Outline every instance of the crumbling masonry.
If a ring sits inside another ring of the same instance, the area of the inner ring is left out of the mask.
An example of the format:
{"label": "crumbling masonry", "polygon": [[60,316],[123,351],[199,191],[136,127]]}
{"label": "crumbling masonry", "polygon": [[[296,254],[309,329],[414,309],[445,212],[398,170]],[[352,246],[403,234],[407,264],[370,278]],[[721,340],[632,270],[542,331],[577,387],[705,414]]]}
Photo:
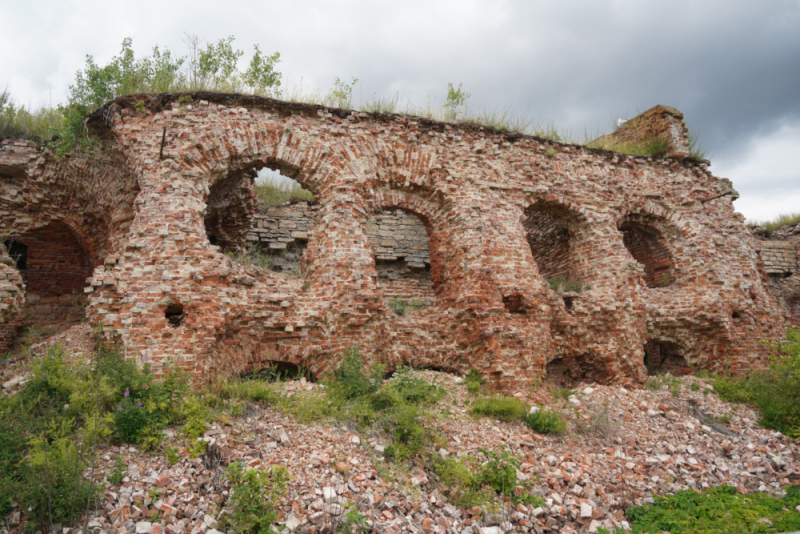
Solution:
{"label": "crumbling masonry", "polygon": [[[471,125],[448,124],[413,117],[362,113],[239,95],[193,93],[188,104],[176,94],[123,96],[107,104],[86,122],[98,144],[93,154],[70,155],[57,162],[51,153],[29,141],[3,140],[0,152],[0,230],[8,247],[0,259],[0,316],[7,341],[20,317],[33,313],[47,324],[67,324],[77,308],[130,358],[149,361],[157,371],[170,358],[200,381],[256,370],[280,361],[306,367],[318,377],[336,367],[344,348],[356,345],[369,360],[458,371],[476,368],[501,390],[518,391],[557,366],[578,377],[625,384],[642,382],[648,365],[741,372],[763,363],[767,350],[758,340],[779,338],[785,333],[785,315],[772,295],[753,238],[731,206],[735,194],[729,181],[711,176],[706,164],[685,160],[686,130],[678,111],[660,106],[646,113],[639,130],[669,136],[671,150],[667,157],[635,157]],[[315,194],[315,205],[295,204],[258,212],[253,173],[265,167],[278,170]],[[228,253],[249,242],[273,251],[270,270],[233,261]],[[419,301],[401,316],[392,302]],[[635,118],[621,133],[637,130]]]}

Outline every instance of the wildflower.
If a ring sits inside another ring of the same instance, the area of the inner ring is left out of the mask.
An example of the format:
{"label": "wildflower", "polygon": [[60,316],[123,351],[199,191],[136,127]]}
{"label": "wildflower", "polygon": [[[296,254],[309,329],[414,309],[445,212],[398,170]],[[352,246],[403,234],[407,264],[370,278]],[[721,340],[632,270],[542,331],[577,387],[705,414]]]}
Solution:
{"label": "wildflower", "polygon": [[127,388],[124,393],[124,397],[128,397],[129,395],[129,391]]}
{"label": "wildflower", "polygon": [[65,404],[64,406],[64,410],[68,410],[69,408],[69,404]]}
{"label": "wildflower", "polygon": [[119,412],[123,411],[123,410],[122,406],[119,406],[117,410],[117,411],[121,411]]}
{"label": "wildflower", "polygon": [[137,407],[142,408],[143,406],[144,405],[140,402],[138,402],[136,403]]}

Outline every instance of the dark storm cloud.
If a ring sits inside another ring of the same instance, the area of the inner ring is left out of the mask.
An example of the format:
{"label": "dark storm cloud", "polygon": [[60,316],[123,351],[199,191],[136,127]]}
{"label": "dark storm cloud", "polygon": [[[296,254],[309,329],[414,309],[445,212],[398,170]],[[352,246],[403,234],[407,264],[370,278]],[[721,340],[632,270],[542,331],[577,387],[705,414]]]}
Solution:
{"label": "dark storm cloud", "polygon": [[[678,107],[714,157],[712,171],[726,172],[743,191],[758,181],[761,196],[773,189],[786,199],[800,189],[798,156],[775,157],[769,146],[791,147],[800,155],[800,139],[795,134],[800,121],[800,1],[763,2],[719,0],[658,2],[621,0],[560,2],[468,0],[385,1],[345,0],[230,2],[223,7],[217,2],[199,0],[192,2],[40,2],[28,3],[0,0],[10,22],[0,37],[0,87],[9,84],[20,102],[46,103],[52,88],[54,102],[62,101],[76,69],[82,67],[85,54],[92,54],[102,63],[118,52],[122,37],[132,36],[137,53],[146,53],[155,44],[166,45],[182,55],[186,51],[180,38],[185,30],[212,41],[234,34],[240,47],[248,51],[258,42],[266,52],[281,51],[281,69],[290,84],[327,90],[335,77],[361,79],[354,95],[400,96],[421,103],[443,101],[447,82],[461,83],[472,96],[470,106],[519,112],[570,129],[577,135],[607,132],[618,117],[630,117],[658,103]],[[761,217],[770,210],[761,200],[748,205],[748,216]],[[773,155],[770,166],[759,165],[753,158]],[[756,170],[770,167],[768,175]]]}

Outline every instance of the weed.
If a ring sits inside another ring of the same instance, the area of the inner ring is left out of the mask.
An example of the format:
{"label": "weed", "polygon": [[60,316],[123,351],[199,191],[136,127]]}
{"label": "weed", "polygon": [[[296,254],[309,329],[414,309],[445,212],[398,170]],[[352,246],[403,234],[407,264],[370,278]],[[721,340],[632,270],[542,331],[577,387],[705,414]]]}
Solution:
{"label": "weed", "polygon": [[628,509],[626,515],[631,522],[632,532],[660,532],[664,531],[689,533],[770,532],[784,532],[800,530],[800,515],[793,509],[800,504],[800,486],[789,486],[785,488],[786,496],[779,499],[765,493],[740,494],[735,487],[720,486],[700,492],[692,490],[684,490],[669,496],[656,496],[653,503]]}
{"label": "weed", "polygon": [[335,373],[335,380],[328,386],[333,394],[345,400],[349,400],[377,392],[382,383],[382,369],[377,367],[368,375],[365,371],[365,365],[357,347],[350,347],[344,352],[342,362]]}
{"label": "weed", "polygon": [[233,462],[227,467],[226,474],[231,483],[230,497],[228,501],[228,507],[230,515],[224,518],[225,524],[238,533],[246,533],[253,532],[261,534],[273,533],[272,526],[278,519],[275,507],[279,499],[283,497],[290,477],[285,467],[274,466],[269,469],[253,469],[247,470],[240,462]]}
{"label": "weed", "polygon": [[249,247],[241,248],[227,252],[227,256],[233,261],[244,266],[256,266],[266,270],[270,269],[272,265],[272,256],[270,250],[263,250],[260,244],[256,243]]}
{"label": "weed", "polygon": [[389,306],[398,316],[404,316],[407,311],[414,312],[418,311],[424,308],[422,302],[417,299],[407,299],[404,297],[392,297],[389,301]]}
{"label": "weed", "polygon": [[127,473],[127,464],[123,461],[121,457],[117,457],[113,466],[107,478],[109,483],[113,485],[117,486],[121,485]]}
{"label": "weed", "polygon": [[770,237],[774,232],[776,230],[782,226],[796,224],[800,222],[800,212],[796,212],[792,213],[782,214],[768,221],[756,221],[758,220],[749,221],[749,224],[765,227],[767,236]]}
{"label": "weed", "polygon": [[179,450],[175,447],[169,446],[166,450],[166,460],[169,465],[173,465],[182,459]]}
{"label": "weed", "polygon": [[368,516],[362,514],[351,504],[345,508],[345,511],[340,515],[332,526],[333,532],[338,532],[350,534],[370,531],[368,520]]}
{"label": "weed", "polygon": [[552,147],[550,147],[546,149],[545,153],[544,153],[546,157],[551,158],[552,158],[559,154],[559,152],[556,148]]}
{"label": "weed", "polygon": [[527,407],[525,403],[514,397],[487,397],[477,399],[472,405],[469,412],[474,415],[491,416],[499,419],[508,421],[521,419],[527,412]]}
{"label": "weed", "polygon": [[733,378],[721,377],[714,380],[713,385],[721,399],[731,402],[746,402],[754,404],[760,412],[759,424],[767,428],[775,429],[793,438],[800,438],[800,327],[790,327],[785,342],[772,344],[775,354],[769,369],[753,372],[744,378]]}
{"label": "weed", "polygon": [[700,390],[700,387],[698,383],[694,382],[692,384],[691,382],[690,389],[691,391],[696,392]]}
{"label": "weed", "polygon": [[534,412],[524,415],[522,420],[530,429],[539,434],[562,434],[566,428],[566,421],[563,415],[558,411],[554,409],[540,409]]}
{"label": "weed", "polygon": [[479,370],[474,369],[470,369],[467,374],[464,380],[465,385],[467,390],[470,395],[477,395],[480,391],[484,382],[484,380]]}
{"label": "weed", "polygon": [[573,279],[561,276],[547,279],[550,288],[556,291],[572,292],[579,293],[590,288],[591,287],[578,280]]}
{"label": "weed", "polygon": [[270,206],[279,206],[287,202],[294,201],[303,201],[310,202],[314,201],[314,197],[312,193],[303,188],[298,182],[287,178],[279,179],[272,176],[258,177],[255,183],[255,189],[259,199],[263,205]]}
{"label": "weed", "polygon": [[566,388],[558,388],[550,392],[551,396],[555,399],[560,398],[566,400],[575,393],[574,391]]}

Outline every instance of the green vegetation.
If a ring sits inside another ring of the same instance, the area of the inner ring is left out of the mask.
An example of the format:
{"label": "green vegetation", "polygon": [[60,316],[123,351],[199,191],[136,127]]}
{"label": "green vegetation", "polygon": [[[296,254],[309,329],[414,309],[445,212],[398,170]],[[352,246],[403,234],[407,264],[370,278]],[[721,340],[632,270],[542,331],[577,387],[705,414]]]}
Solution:
{"label": "green vegetation", "polygon": [[782,214],[769,221],[750,221],[750,224],[759,226],[763,226],[766,228],[767,236],[771,236],[775,230],[782,226],[800,223],[800,211],[787,214]]}
{"label": "green vegetation", "polygon": [[257,243],[250,246],[236,249],[227,252],[227,256],[233,261],[241,265],[248,266],[256,266],[266,270],[270,269],[272,265],[272,257],[269,250],[263,250],[258,242]]}
{"label": "green vegetation", "polygon": [[285,495],[287,485],[290,477],[286,468],[281,466],[273,466],[267,469],[254,469],[246,470],[240,462],[233,462],[227,467],[226,474],[232,485],[228,502],[228,509],[231,515],[225,517],[226,526],[241,534],[269,534],[276,532],[271,528],[278,518],[275,508],[276,502]]}
{"label": "green vegetation", "polygon": [[484,382],[484,380],[481,374],[478,370],[474,369],[470,369],[467,374],[464,380],[465,385],[467,390],[470,395],[477,395],[480,391]]}
{"label": "green vegetation", "polygon": [[[368,96],[357,103],[353,101],[353,92],[358,79],[353,77],[349,83],[336,76],[330,90],[325,93],[300,87],[282,88],[282,75],[277,69],[281,54],[265,55],[256,44],[246,69],[240,71],[239,64],[245,53],[235,47],[233,36],[201,46],[198,37],[186,36],[188,56],[175,56],[168,50],[154,47],[149,55],[136,58],[131,37],[124,39],[120,53],[104,66],[97,65],[91,56],[87,56],[84,69],[76,73],[75,84],[70,86],[67,103],[56,108],[44,108],[34,111],[15,106],[7,90],[0,97],[0,136],[34,137],[43,140],[51,139],[49,144],[60,157],[74,150],[91,151],[96,143],[84,126],[84,119],[105,103],[122,95],[148,93],[211,91],[249,93],[296,102],[359,110],[364,112],[407,115],[451,122],[478,124],[492,129],[522,133],[562,143],[585,145],[636,155],[661,156],[667,149],[666,141],[659,139],[643,143],[613,143],[606,137],[591,136],[586,132],[583,137],[573,135],[571,131],[558,129],[552,124],[534,120],[529,117],[494,108],[468,108],[470,94],[449,82],[443,105],[419,105],[410,101],[401,104],[399,96],[388,97]],[[707,153],[698,147],[696,134],[689,135],[691,159],[701,160]],[[146,102],[143,98],[136,107],[137,113],[145,110]],[[548,149],[548,157],[554,156],[558,150]],[[272,198],[272,193],[264,192],[266,198]]]}
{"label": "green vegetation", "polygon": [[258,179],[255,184],[255,189],[262,206],[270,207],[279,206],[287,202],[294,201],[300,201],[313,202],[314,198],[313,194],[302,187],[300,184],[293,180],[279,180],[272,177],[268,177],[264,179]]}
{"label": "green vegetation", "polygon": [[422,302],[417,299],[409,299],[399,296],[397,297],[392,297],[389,301],[389,306],[396,315],[403,316],[408,312],[415,312],[424,309]]}
{"label": "green vegetation", "polygon": [[561,434],[565,432],[566,428],[566,421],[563,415],[558,410],[552,409],[540,409],[532,413],[527,414],[522,417],[522,421],[533,431],[539,434]]}
{"label": "green vegetation", "polygon": [[722,377],[713,380],[713,387],[722,399],[731,402],[745,402],[754,404],[760,412],[759,424],[767,428],[777,430],[795,439],[800,438],[800,327],[790,327],[785,341],[771,345],[775,352],[770,369],[752,372],[745,378]]}
{"label": "green vegetation", "polygon": [[578,280],[562,276],[550,278],[547,281],[553,291],[575,292],[579,293],[586,289],[587,291],[591,287]]}
{"label": "green vegetation", "polygon": [[476,399],[470,409],[470,413],[474,415],[495,417],[504,421],[519,420],[527,413],[528,408],[525,403],[514,397],[486,397]]}
{"label": "green vegetation", "polygon": [[[0,396],[0,493],[0,515],[9,512],[11,495],[25,508],[30,507],[42,527],[49,521],[66,523],[79,517],[82,509],[97,489],[97,481],[85,480],[79,475],[94,464],[95,444],[113,439],[156,446],[165,425],[183,420],[182,404],[178,401],[186,394],[186,381],[180,373],[168,366],[163,370],[164,380],[155,381],[147,365],[140,370],[134,362],[126,362],[116,351],[104,349],[99,351],[92,363],[67,362],[66,355],[60,346],[54,344],[42,358],[32,364],[32,379],[14,396]],[[110,476],[115,480],[122,476],[122,466],[117,465]]]}
{"label": "green vegetation", "polygon": [[[654,503],[628,509],[626,515],[631,522],[631,532],[659,534],[666,531],[676,534],[704,534],[740,532],[755,533],[787,532],[800,530],[800,515],[794,509],[800,502],[800,486],[790,486],[786,488],[786,497],[777,498],[765,493],[741,494],[735,487],[721,486],[699,492],[688,490],[679,491],[675,495],[654,497]],[[615,529],[615,534],[625,532],[621,529]]]}
{"label": "green vegetation", "polygon": [[[522,461],[509,451],[481,449],[480,457],[470,456],[463,458],[433,458],[433,469],[441,484],[450,489],[450,495],[455,505],[467,507],[484,505],[491,502],[496,494],[506,497],[514,504],[523,503],[540,506],[545,500],[530,493],[532,486],[519,480],[517,474]],[[524,491],[520,492],[515,491],[521,485]]]}
{"label": "green vegetation", "polygon": [[22,106],[16,106],[6,88],[0,94],[0,138],[11,137],[32,138],[42,140],[51,139],[54,130],[60,126],[62,119],[62,115],[58,109],[50,108],[41,108],[37,110],[30,110]]}
{"label": "green vegetation", "polygon": [[666,139],[658,138],[642,142],[618,141],[610,137],[603,136],[587,143],[587,147],[598,148],[638,156],[648,156],[659,157],[664,155],[669,150],[669,141]]}

